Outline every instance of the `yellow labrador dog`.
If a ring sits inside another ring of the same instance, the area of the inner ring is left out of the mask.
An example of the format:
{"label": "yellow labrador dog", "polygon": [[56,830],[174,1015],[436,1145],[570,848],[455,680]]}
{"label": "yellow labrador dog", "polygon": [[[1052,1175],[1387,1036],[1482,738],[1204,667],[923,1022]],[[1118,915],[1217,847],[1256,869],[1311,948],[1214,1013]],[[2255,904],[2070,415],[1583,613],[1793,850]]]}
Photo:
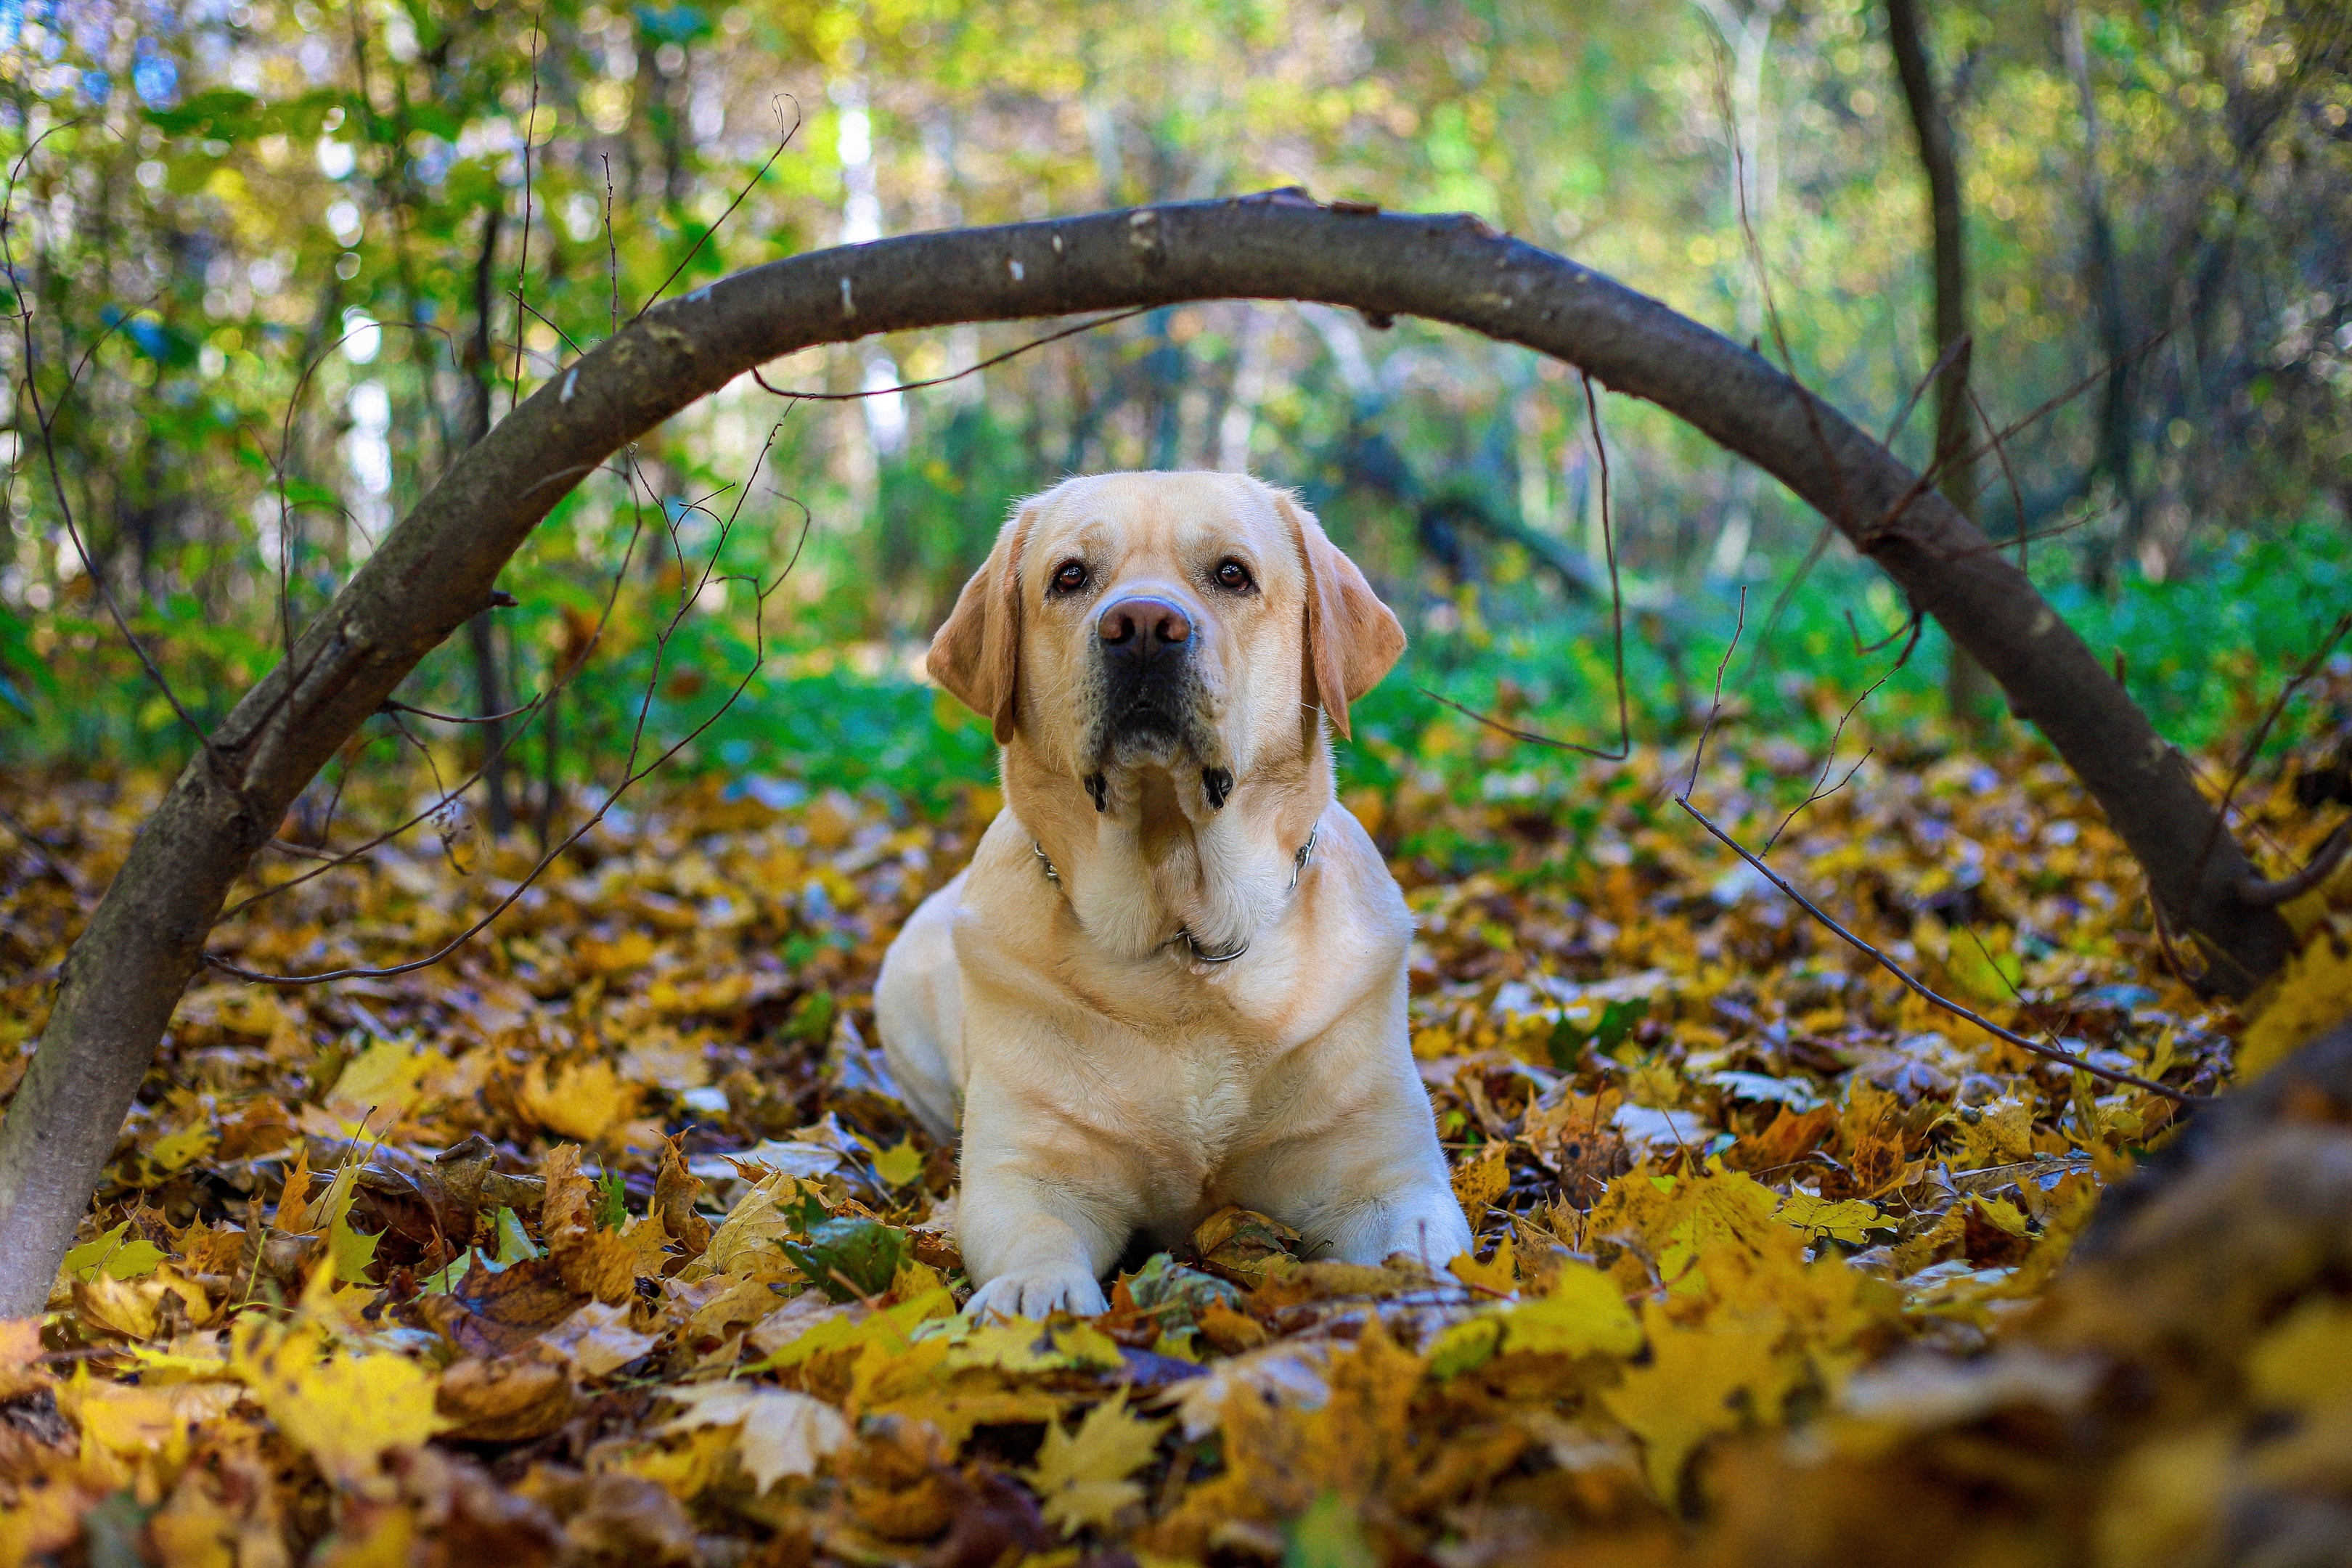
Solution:
{"label": "yellow labrador dog", "polygon": [[994,722],[1006,801],[965,871],[921,904],[885,958],[876,997],[878,1029],[902,1090],[936,1136],[962,1135],[959,1238],[976,1291],[968,1310],[1029,1316],[1106,1309],[1098,1280],[1139,1229],[1172,1243],[1228,1202],[1266,1212],[1298,1229],[1313,1255],[1370,1264],[1402,1251],[1440,1265],[1471,1246],[1408,1044],[1406,965],[1412,918],[1364,828],[1335,799],[1328,726],[1349,734],[1349,706],[1389,672],[1405,644],[1396,618],[1291,495],[1237,474],[1122,473],[1072,479],[1019,506],[932,644],[928,667],[941,686]]}

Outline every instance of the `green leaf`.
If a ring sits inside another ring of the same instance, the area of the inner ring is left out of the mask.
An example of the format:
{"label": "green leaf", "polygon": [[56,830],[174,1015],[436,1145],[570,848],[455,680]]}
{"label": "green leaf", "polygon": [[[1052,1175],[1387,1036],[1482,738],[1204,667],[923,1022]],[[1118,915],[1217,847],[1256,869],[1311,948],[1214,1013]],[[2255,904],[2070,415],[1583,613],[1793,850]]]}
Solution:
{"label": "green leaf", "polygon": [[453,1258],[441,1269],[418,1280],[418,1288],[421,1294],[438,1295],[451,1294],[467,1275],[477,1255],[469,1248]]}
{"label": "green leaf", "polygon": [[846,1216],[825,1221],[811,1229],[806,1245],[783,1240],[780,1245],[793,1262],[835,1300],[843,1301],[884,1294],[912,1252],[905,1232],[868,1219]]}
{"label": "green leaf", "polygon": [[541,1249],[532,1242],[520,1219],[510,1207],[501,1206],[498,1212],[494,1226],[497,1244],[495,1260],[500,1268],[543,1256]]}
{"label": "green leaf", "polygon": [[1598,1048],[1604,1054],[1612,1052],[1628,1037],[1647,1015],[1650,1004],[1646,997],[1607,1003],[1592,1037]]}
{"label": "green leaf", "polygon": [[594,1220],[597,1228],[604,1230],[618,1230],[626,1220],[625,1180],[618,1171],[604,1173],[598,1184],[599,1196]]}
{"label": "green leaf", "polygon": [[1282,1568],[1373,1568],[1379,1560],[1367,1539],[1357,1508],[1337,1492],[1325,1492],[1286,1527]]}
{"label": "green leaf", "polygon": [[1548,1054],[1554,1067],[1563,1072],[1574,1070],[1587,1044],[1592,1037],[1580,1029],[1563,1013],[1555,1022],[1547,1043]]}
{"label": "green leaf", "polygon": [[816,991],[803,995],[795,1005],[782,1030],[787,1037],[814,1045],[823,1045],[829,1038],[836,1009],[835,999],[829,992]]}
{"label": "green leaf", "polygon": [[1499,1348],[1504,1327],[1500,1318],[1484,1315],[1452,1325],[1436,1335],[1427,1352],[1429,1371],[1441,1381],[1475,1370],[1491,1361]]}
{"label": "green leaf", "polygon": [[266,130],[269,113],[253,94],[227,89],[216,89],[196,94],[175,107],[144,110],[143,119],[167,134],[175,136],[200,135],[215,140],[236,141]]}
{"label": "green leaf", "polygon": [[125,1240],[129,1227],[127,1220],[93,1240],[70,1249],[64,1259],[65,1269],[76,1279],[86,1282],[94,1280],[101,1270],[110,1278],[121,1280],[150,1275],[164,1259],[166,1255],[153,1244],[142,1238]]}
{"label": "green leaf", "polygon": [[359,1233],[349,1223],[347,1204],[343,1213],[335,1219],[329,1231],[329,1249],[334,1278],[338,1282],[355,1285],[374,1283],[367,1273],[374,1261],[381,1235]]}

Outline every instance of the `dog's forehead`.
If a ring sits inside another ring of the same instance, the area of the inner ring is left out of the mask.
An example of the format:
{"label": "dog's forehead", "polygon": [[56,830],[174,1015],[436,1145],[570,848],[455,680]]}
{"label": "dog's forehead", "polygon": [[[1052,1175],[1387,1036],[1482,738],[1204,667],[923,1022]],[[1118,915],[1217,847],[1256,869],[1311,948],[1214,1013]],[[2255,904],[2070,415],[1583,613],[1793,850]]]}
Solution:
{"label": "dog's forehead", "polygon": [[1287,532],[1266,488],[1245,476],[1205,472],[1102,475],[1067,481],[1043,499],[1034,534],[1039,556],[1062,547],[1097,550],[1116,557],[1184,556],[1210,548],[1242,550],[1255,556],[1286,553]]}

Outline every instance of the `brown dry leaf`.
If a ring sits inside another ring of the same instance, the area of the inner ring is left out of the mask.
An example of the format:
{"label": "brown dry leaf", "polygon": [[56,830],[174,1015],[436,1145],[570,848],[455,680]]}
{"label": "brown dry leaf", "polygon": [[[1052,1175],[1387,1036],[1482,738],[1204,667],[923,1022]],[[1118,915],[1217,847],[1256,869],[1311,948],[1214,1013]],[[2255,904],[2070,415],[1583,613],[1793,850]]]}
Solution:
{"label": "brown dry leaf", "polygon": [[623,1302],[633,1294],[637,1255],[619,1234],[596,1228],[593,1219],[596,1200],[595,1189],[580,1172],[580,1148],[566,1143],[551,1149],[543,1161],[541,1173],[547,1186],[540,1220],[546,1247],[566,1287],[607,1304]]}
{"label": "brown dry leaf", "polygon": [[1487,1211],[1508,1186],[1507,1157],[1510,1145],[1498,1140],[1487,1142],[1463,1159],[1454,1168],[1452,1178],[1453,1193],[1475,1233],[1487,1222]]}
{"label": "brown dry leaf", "polygon": [[522,1441],[542,1436],[562,1426],[577,1407],[577,1397],[569,1374],[562,1365],[534,1356],[514,1355],[489,1359],[464,1357],[446,1368],[436,1392],[436,1408],[454,1439],[481,1443]]}
{"label": "brown dry leaf", "polygon": [[[995,798],[980,791],[941,818],[837,793],[780,813],[719,782],[641,799],[630,836],[598,827],[480,942],[429,970],[308,990],[201,984],[184,1000],[80,1241],[137,1266],[77,1270],[46,1326],[0,1342],[0,1555],[102,1562],[126,1500],[151,1509],[135,1552],[220,1568],[297,1563],[916,1562],[991,1568],[1010,1557],[1596,1563],[1647,1562],[2070,1561],[2052,1542],[2171,1551],[2250,1497],[2334,1497],[2352,1440],[2326,1370],[2345,1333],[2335,1241],[2275,1253],[2336,1262],[2273,1279],[2263,1222],[2204,1215],[2155,1288],[2082,1289],[2113,1244],[2059,1271],[2105,1185],[2139,1163],[2165,1106],[2023,1061],[1803,931],[1776,897],[1654,809],[1688,766],[1643,751],[1566,783],[1585,822],[1567,854],[1548,774],[1534,795],[1449,795],[1423,784],[1434,752],[1375,797],[1415,917],[1408,1029],[1486,1261],[1302,1262],[1281,1227],[1234,1210],[1196,1237],[1211,1276],[1160,1265],[1098,1321],[981,1333],[954,1321],[956,1150],[933,1146],[888,1093],[872,1048],[874,967],[908,909],[967,858]],[[2240,1024],[2164,975],[2122,847],[2045,762],[2023,753],[1865,773],[1798,819],[1774,862],[1880,942],[1933,940],[1932,964],[2115,1066],[2201,1089],[2221,1081]],[[373,868],[295,887],[214,933],[232,957],[274,969],[412,958],[530,868],[522,847],[488,845],[470,883],[392,843]],[[915,1256],[871,1306],[809,1294],[781,1247],[820,1210],[910,1236]],[[99,887],[129,845],[138,795],[27,792],[8,777],[0,795]],[[1812,777],[1820,761],[1738,736],[1711,748],[1697,795],[1759,841],[1786,815],[1769,781]],[[53,966],[80,911],[0,843],[0,930]],[[2103,1407],[2105,1469],[2074,1453],[2087,1389],[2148,1388],[2179,1423],[2160,1432]],[[0,1090],[15,1083],[47,1000],[0,963]],[[2261,1170],[2220,1185],[2238,1217],[2332,1204],[2327,1186]],[[2325,829],[2258,769],[2240,804],[2299,854]],[[2337,1137],[2334,1091],[2305,1095],[2294,1137]],[[1493,852],[1491,870],[1448,865],[1457,843]],[[1464,730],[1461,758],[1517,768]],[[2208,1276],[2189,1261],[2226,1245],[2239,1263]],[[1134,1440],[1106,1459],[1088,1435],[1116,1428]],[[407,1414],[389,1437],[352,1410]]]}
{"label": "brown dry leaf", "polygon": [[420,1296],[413,1309],[461,1354],[488,1359],[524,1350],[547,1331],[570,1317],[587,1300],[565,1282],[562,1267],[551,1258],[524,1259],[496,1272],[478,1268],[468,1272],[446,1296]]}
{"label": "brown dry leaf", "polygon": [[658,1215],[670,1237],[680,1245],[688,1258],[701,1256],[709,1246],[714,1227],[694,1209],[703,1184],[688,1172],[676,1142],[665,1142],[655,1190],[652,1212]]}
{"label": "brown dry leaf", "polygon": [[1269,1266],[1276,1260],[1293,1257],[1299,1238],[1296,1230],[1264,1215],[1232,1205],[1210,1214],[1193,1231],[1192,1245],[1204,1269],[1244,1287],[1255,1287],[1265,1279]]}

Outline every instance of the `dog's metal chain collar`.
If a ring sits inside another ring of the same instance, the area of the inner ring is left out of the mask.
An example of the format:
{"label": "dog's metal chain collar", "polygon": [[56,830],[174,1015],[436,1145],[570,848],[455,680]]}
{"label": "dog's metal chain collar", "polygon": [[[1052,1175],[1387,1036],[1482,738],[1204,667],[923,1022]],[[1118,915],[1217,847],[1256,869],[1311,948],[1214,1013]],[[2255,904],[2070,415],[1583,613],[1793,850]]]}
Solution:
{"label": "dog's metal chain collar", "polygon": [[[1251,944],[1246,939],[1226,953],[1213,954],[1202,952],[1188,931],[1181,928],[1173,941],[1181,940],[1191,951],[1196,962],[1215,965],[1231,963],[1244,957]],[[1319,821],[1295,855],[1293,874],[1285,893],[1295,890],[1314,853],[1319,836]],[[1063,885],[1057,869],[1040,844],[1033,839],[1033,849],[1045,879],[1058,888]]]}

